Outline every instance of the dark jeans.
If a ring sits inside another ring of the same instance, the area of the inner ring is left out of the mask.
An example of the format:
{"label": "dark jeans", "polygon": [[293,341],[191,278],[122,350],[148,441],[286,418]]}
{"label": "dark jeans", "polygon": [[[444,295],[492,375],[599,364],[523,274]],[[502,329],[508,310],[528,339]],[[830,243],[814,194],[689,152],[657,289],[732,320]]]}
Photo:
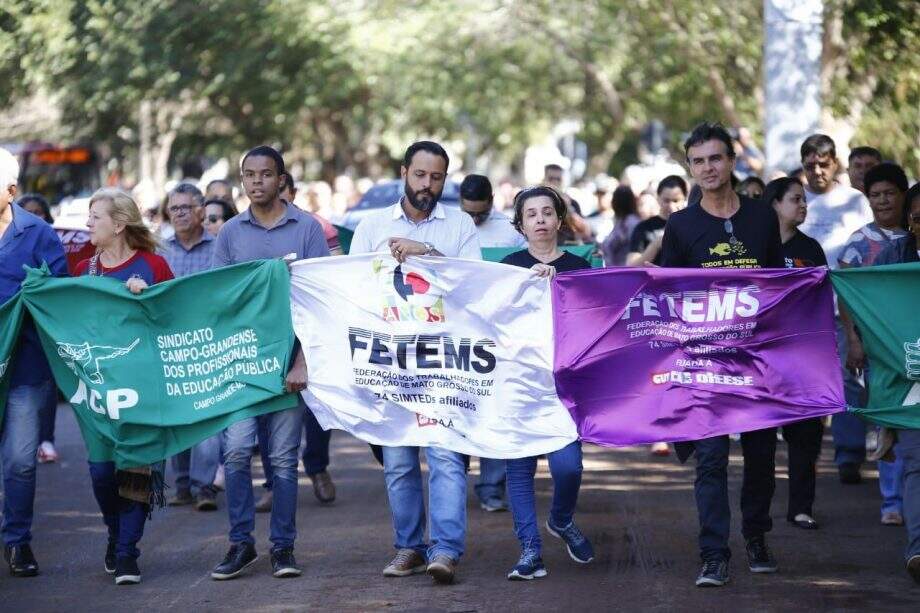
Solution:
{"label": "dark jeans", "polygon": [[797,514],[813,515],[813,507],[816,485],[816,461],[820,454],[824,428],[822,418],[814,418],[783,426],[783,436],[787,443],[788,449],[789,500],[786,518],[792,522]]}
{"label": "dark jeans", "polygon": [[137,545],[143,534],[148,509],[146,504],[122,498],[118,493],[115,466],[113,462],[89,462],[89,466],[94,494],[103,516],[104,522],[108,529],[109,539],[116,542],[116,556],[138,558],[140,554]]}
{"label": "dark jeans", "polygon": [[39,408],[39,442],[48,442],[54,443],[55,422],[58,397],[57,387],[53,384],[48,386],[47,396],[45,400]]}
{"label": "dark jeans", "polygon": [[[322,429],[312,412],[306,405],[301,397],[299,397],[299,405],[303,410],[303,419],[306,443],[302,456],[305,473],[310,476],[317,474],[326,470],[329,463],[329,446],[331,438],[331,430],[327,431]],[[265,481],[263,487],[270,490],[273,472],[270,458],[267,453],[267,422],[263,416],[258,418],[258,441],[260,454],[265,475]]]}
{"label": "dark jeans", "polygon": [[[731,518],[728,492],[727,473],[729,457],[729,436],[719,436],[693,442],[697,461],[696,476],[694,487],[700,525],[699,542],[702,560],[717,558],[729,559],[731,554],[728,546]],[[772,529],[770,506],[775,488],[775,462],[776,432],[775,427],[741,434],[744,461],[743,480],[741,493],[742,533],[746,540],[763,535]]]}

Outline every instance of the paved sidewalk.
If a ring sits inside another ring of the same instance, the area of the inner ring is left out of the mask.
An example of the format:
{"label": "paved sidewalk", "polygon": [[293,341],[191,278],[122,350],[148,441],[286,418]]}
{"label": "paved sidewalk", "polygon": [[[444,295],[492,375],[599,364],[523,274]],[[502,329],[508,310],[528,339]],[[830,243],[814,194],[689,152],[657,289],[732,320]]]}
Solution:
{"label": "paved sidewalk", "polygon": [[[615,450],[586,446],[586,472],[576,520],[595,545],[597,561],[585,567],[570,561],[560,542],[545,534],[544,555],[549,577],[529,583],[510,583],[504,578],[519,554],[509,513],[486,514],[475,504],[470,476],[468,548],[459,568],[459,583],[450,587],[434,586],[426,575],[388,580],[379,573],[392,555],[392,538],[382,474],[366,445],[340,432],[333,435],[332,471],[338,490],[338,501],[327,507],[315,501],[308,479],[301,477],[296,554],[305,571],[302,578],[281,580],[270,577],[267,534],[268,515],[257,515],[257,548],[262,557],[244,577],[230,582],[213,582],[207,574],[226,552],[227,516],[223,493],[217,513],[199,513],[187,507],[157,511],[141,543],[141,585],[116,587],[102,567],[106,533],[91,492],[83,445],[70,409],[62,405],[58,420],[59,464],[40,466],[33,546],[43,574],[33,579],[13,579],[0,567],[0,611],[217,611],[361,610],[376,609],[468,611],[566,610],[757,611],[825,610],[920,611],[920,588],[909,579],[900,560],[906,537],[903,529],[879,525],[879,495],[875,477],[858,486],[842,486],[836,478],[829,438],[821,458],[816,513],[822,529],[809,533],[785,523],[786,488],[784,444],[773,515],[776,526],[768,539],[781,566],[779,575],[752,575],[746,568],[739,524],[740,448],[733,446],[731,480],[734,528],[731,584],[721,589],[700,590],[692,585],[698,569],[692,471],[672,458],[652,458],[644,447]],[[551,483],[542,460],[537,487],[541,522],[546,517]]]}

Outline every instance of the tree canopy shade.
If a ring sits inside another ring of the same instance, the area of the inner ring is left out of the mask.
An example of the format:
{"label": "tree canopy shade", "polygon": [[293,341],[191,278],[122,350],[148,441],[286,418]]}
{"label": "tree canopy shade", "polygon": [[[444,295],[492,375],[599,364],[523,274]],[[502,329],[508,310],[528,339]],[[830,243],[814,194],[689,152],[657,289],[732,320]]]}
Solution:
{"label": "tree canopy shade", "polygon": [[[100,142],[116,157],[136,161],[138,174],[161,186],[171,160],[202,154],[226,155],[256,143],[275,143],[328,178],[349,169],[360,174],[391,174],[392,162],[407,142],[426,135],[454,142],[469,165],[516,160],[529,143],[546,135],[559,119],[575,120],[591,153],[590,170],[607,170],[612,160],[649,119],[662,119],[678,135],[700,119],[712,119],[761,130],[762,3],[758,0],[695,2],[688,0],[477,0],[404,1],[386,0],[212,0],[196,3],[174,0],[7,0],[0,9],[1,108],[26,99],[58,106],[61,138]],[[881,145],[884,154],[920,173],[920,56],[915,52],[920,34],[920,11],[912,0],[827,0],[823,89],[828,122],[859,143]]]}

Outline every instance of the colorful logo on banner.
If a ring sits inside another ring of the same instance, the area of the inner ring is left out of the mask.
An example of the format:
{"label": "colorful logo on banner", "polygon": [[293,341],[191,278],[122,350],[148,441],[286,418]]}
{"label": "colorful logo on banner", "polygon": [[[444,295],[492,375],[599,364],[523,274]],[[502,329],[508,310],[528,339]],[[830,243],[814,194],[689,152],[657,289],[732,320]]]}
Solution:
{"label": "colorful logo on banner", "polygon": [[381,305],[383,319],[388,322],[405,321],[436,323],[446,322],[443,296],[443,292],[432,278],[430,271],[406,271],[402,268],[408,264],[399,264],[394,267],[382,259],[373,259],[372,266],[382,298]]}

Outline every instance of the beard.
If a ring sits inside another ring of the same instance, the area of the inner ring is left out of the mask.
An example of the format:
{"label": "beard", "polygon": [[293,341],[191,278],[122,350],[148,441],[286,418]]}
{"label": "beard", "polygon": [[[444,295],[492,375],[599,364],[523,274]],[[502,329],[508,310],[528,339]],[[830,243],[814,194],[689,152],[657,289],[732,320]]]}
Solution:
{"label": "beard", "polygon": [[405,194],[411,206],[419,211],[427,213],[431,211],[437,203],[440,197],[442,192],[433,193],[429,189],[414,191],[407,182],[405,185]]}

